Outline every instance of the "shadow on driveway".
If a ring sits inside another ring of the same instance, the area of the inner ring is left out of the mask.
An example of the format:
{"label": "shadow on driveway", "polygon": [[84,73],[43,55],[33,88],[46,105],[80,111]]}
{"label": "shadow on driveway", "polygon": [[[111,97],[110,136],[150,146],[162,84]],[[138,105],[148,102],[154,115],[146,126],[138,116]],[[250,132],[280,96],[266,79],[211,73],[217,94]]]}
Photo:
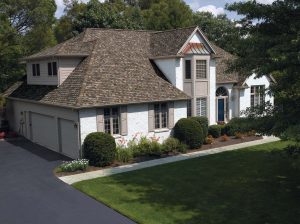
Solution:
{"label": "shadow on driveway", "polygon": [[62,182],[53,175],[53,169],[63,161],[68,159],[68,158],[23,139],[12,141],[0,141],[0,169],[1,173],[0,194],[0,223],[7,224],[21,223],[24,224],[51,224],[68,223],[77,224],[88,223],[111,224],[130,224],[134,222],[123,216],[111,209]]}

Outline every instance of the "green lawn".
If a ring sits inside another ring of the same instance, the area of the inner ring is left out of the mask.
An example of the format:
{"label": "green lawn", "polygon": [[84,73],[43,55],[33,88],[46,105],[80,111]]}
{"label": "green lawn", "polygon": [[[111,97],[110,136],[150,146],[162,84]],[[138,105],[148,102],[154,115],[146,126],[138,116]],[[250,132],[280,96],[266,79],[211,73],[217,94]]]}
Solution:
{"label": "green lawn", "polygon": [[152,224],[217,224],[292,224],[300,223],[300,160],[288,158],[281,149],[288,144],[284,142],[277,142],[244,149],[212,155],[205,157],[173,163],[117,175],[85,181],[74,184],[74,187],[115,209],[139,223]]}

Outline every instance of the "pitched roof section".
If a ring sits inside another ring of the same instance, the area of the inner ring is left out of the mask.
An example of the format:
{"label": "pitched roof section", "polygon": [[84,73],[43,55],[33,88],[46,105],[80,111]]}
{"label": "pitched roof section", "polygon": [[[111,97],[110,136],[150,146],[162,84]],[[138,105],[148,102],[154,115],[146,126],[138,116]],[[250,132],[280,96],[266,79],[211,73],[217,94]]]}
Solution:
{"label": "pitched roof section", "polygon": [[236,83],[241,84],[245,81],[246,77],[243,77],[236,72],[227,72],[227,71],[229,64],[228,65],[229,62],[234,60],[235,58],[235,56],[226,51],[219,47],[214,44],[211,43],[215,51],[217,56],[216,59],[216,82],[219,83]]}
{"label": "pitched roof section", "polygon": [[88,29],[81,37],[82,46],[86,43],[93,43],[93,47],[89,52],[89,56],[85,58],[59,87],[52,87],[28,85],[24,82],[14,89],[10,89],[8,96],[12,97],[37,101],[44,103],[75,108],[94,107],[127,104],[153,102],[164,101],[183,100],[190,99],[187,95],[169,83],[163,75],[151,60],[150,41],[151,36],[149,32],[112,30],[102,29]]}

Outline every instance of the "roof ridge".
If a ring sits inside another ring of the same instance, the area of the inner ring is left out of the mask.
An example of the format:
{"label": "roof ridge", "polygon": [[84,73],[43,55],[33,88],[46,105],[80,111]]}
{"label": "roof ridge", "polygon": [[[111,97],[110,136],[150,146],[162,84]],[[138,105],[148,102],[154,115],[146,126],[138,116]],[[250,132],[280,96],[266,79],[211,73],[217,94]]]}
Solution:
{"label": "roof ridge", "polygon": [[133,29],[129,29],[113,28],[87,28],[84,30],[105,30],[120,31],[125,31],[140,32],[147,32],[151,33],[154,32],[158,32],[153,30],[148,30],[136,29],[138,30]]}

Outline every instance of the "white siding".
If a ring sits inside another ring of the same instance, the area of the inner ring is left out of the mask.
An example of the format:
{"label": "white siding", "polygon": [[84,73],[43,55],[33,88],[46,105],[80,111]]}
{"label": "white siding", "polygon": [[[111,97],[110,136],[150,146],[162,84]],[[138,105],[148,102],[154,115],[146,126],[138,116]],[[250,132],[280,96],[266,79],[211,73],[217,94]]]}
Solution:
{"label": "white siding", "polygon": [[[38,61],[32,61],[28,62],[26,66],[27,74],[27,82],[28,84],[39,85],[58,85],[58,75],[56,76],[48,76],[48,62],[59,62],[56,60],[40,60]],[[32,73],[32,64],[40,64],[40,76],[33,76]]]}
{"label": "white siding", "polygon": [[183,70],[182,62],[183,64],[183,59],[179,58],[174,58],[170,59],[156,59],[155,62],[158,67],[164,74],[171,83],[176,87],[181,90],[183,90]]}
{"label": "white siding", "polygon": [[[255,74],[253,74],[253,75],[248,78],[247,77],[246,84],[250,87],[246,89],[240,91],[240,112],[246,109],[251,106],[251,86],[254,85],[265,85],[266,90],[268,87],[269,89],[270,83],[269,79],[265,76],[261,77],[262,78],[255,79]],[[274,104],[274,97],[267,94],[265,100],[266,102],[269,101],[273,104]]]}
{"label": "white siding", "polygon": [[[127,142],[135,136],[139,137],[144,136],[149,138],[154,136],[159,138],[160,143],[165,139],[170,136],[171,130],[166,130],[168,129],[162,131],[148,132],[148,104],[137,104],[135,105],[128,105],[127,110],[127,117],[128,133],[126,136],[122,136]],[[85,137],[90,133],[97,131],[96,120],[96,109],[84,109],[79,112],[80,116],[81,136],[81,142],[83,142]],[[179,119],[187,117],[186,101],[178,101],[174,103],[174,125]],[[121,136],[116,138],[117,144],[121,137]]]}
{"label": "white siding", "polygon": [[216,105],[215,101],[216,83],[216,66],[215,59],[210,59],[209,68],[209,101],[210,101],[208,105],[209,105],[209,114],[208,118],[209,120],[209,124],[215,124],[216,122]]}
{"label": "white siding", "polygon": [[63,58],[59,59],[59,65],[58,63],[59,69],[59,84],[62,84],[65,80],[71,73],[76,67],[80,62],[82,60],[79,58]]}
{"label": "white siding", "polygon": [[[39,85],[58,85],[62,84],[65,80],[67,78],[80,62],[83,59],[79,58],[62,58],[58,59],[48,59],[33,61],[28,62],[26,66],[27,74],[27,80],[28,84]],[[50,62],[57,62],[58,72],[57,76],[48,76],[48,63]],[[32,64],[40,64],[40,76],[33,76],[32,73]]]}

